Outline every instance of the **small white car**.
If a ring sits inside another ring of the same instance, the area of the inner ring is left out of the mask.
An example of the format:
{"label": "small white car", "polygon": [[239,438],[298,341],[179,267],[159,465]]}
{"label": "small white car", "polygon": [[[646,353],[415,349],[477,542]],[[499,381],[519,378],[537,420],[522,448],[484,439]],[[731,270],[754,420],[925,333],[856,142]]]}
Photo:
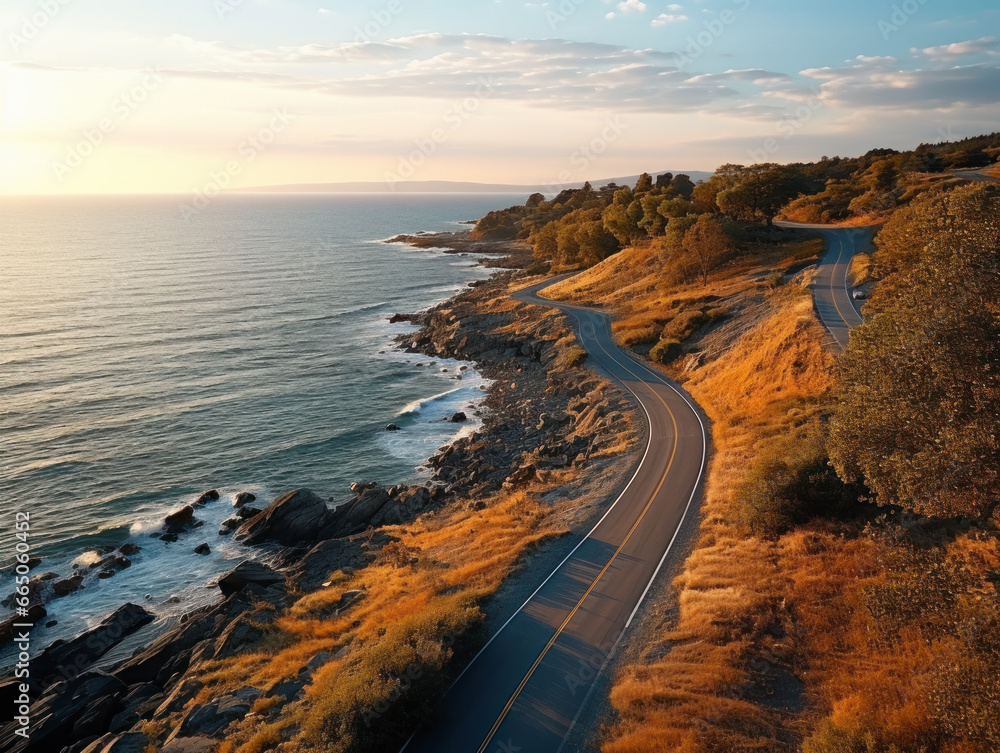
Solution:
{"label": "small white car", "polygon": [[858,289],[853,291],[852,296],[853,300],[866,300],[868,297],[867,293],[864,290]]}

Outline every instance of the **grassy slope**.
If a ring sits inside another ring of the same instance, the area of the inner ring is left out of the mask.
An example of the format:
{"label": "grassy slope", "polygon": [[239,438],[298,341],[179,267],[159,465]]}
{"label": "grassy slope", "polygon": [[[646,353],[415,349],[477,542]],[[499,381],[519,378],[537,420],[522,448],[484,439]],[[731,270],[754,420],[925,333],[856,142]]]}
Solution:
{"label": "grassy slope", "polygon": [[[231,728],[218,753],[264,753],[271,750],[339,753],[396,750],[411,732],[431,714],[455,669],[450,658],[456,653],[468,654],[482,637],[477,629],[482,621],[481,606],[542,540],[564,534],[580,508],[593,501],[579,496],[543,502],[540,497],[577,479],[584,471],[569,469],[548,471],[545,480],[472,504],[463,499],[406,524],[380,529],[396,541],[383,548],[376,562],[356,572],[331,572],[328,586],[313,593],[302,593],[282,615],[262,611],[256,616],[266,635],[253,649],[228,659],[209,663],[192,681],[202,686],[193,706],[247,686],[269,691],[300,676],[302,669],[322,651],[333,655],[312,676],[302,699],[286,704],[278,697],[262,697],[236,731]],[[635,438],[628,431],[590,457],[611,457],[631,449]],[[567,329],[558,346],[557,368],[570,369],[575,340]],[[505,311],[516,304],[503,296],[491,304],[494,311]],[[167,729],[151,724],[146,734],[156,739]]]}
{"label": "grassy slope", "polygon": [[[815,318],[809,293],[795,284],[772,288],[765,281],[810,252],[800,243],[760,253],[719,273],[706,289],[697,284],[670,289],[659,283],[657,257],[653,247],[630,249],[552,290],[553,297],[608,306],[620,315],[615,329],[622,344],[647,343],[662,334],[693,305],[722,307],[731,317],[722,324],[706,324],[688,339],[689,354],[663,370],[682,381],[711,417],[715,450],[702,509],[702,526],[698,545],[675,582],[680,613],[673,627],[646,650],[649,660],[626,668],[616,680],[611,699],[618,716],[603,742],[604,753],[645,753],[652,750],[701,751],[792,751],[811,735],[808,751],[890,750],[889,741],[901,750],[986,751],[974,743],[942,738],[929,704],[928,674],[958,648],[953,639],[899,620],[873,618],[873,594],[899,587],[901,576],[886,565],[898,552],[890,534],[869,535],[860,525],[817,520],[771,540],[750,535],[740,525],[739,489],[761,448],[776,437],[803,437],[818,425],[829,407],[834,357],[822,346],[827,335]],[[962,534],[943,546],[942,559],[974,575],[965,600],[989,587],[984,576],[1000,563],[998,543]]]}

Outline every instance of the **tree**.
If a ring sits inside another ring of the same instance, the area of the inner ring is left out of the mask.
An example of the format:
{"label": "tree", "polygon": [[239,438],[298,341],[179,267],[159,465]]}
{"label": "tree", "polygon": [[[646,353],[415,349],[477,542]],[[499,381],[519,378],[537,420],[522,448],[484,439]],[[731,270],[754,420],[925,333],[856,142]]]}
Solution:
{"label": "tree", "polygon": [[623,246],[629,246],[645,234],[639,223],[643,215],[642,203],[635,199],[631,189],[625,188],[617,191],[614,195],[613,203],[606,208],[603,214],[604,226],[617,240]]}
{"label": "tree", "polygon": [[925,515],[991,518],[1000,502],[1000,230],[1000,188],[980,184],[937,197],[924,211],[943,231],[926,239],[912,238],[919,247],[906,257],[913,263],[882,282],[875,316],[854,331],[839,368],[839,407],[832,423],[831,459],[840,477],[846,481],[862,477],[883,504],[895,504]]}
{"label": "tree", "polygon": [[731,187],[725,188],[718,193],[716,201],[721,211],[737,219],[749,222],[764,222],[770,227],[779,210],[805,187],[808,181],[801,171],[791,167],[770,163],[765,163],[747,167],[728,165],[724,167],[727,171],[722,179],[724,186],[727,182]]}
{"label": "tree", "polygon": [[537,262],[556,261],[558,253],[558,240],[557,235],[558,227],[558,223],[552,222],[545,225],[532,236],[533,252],[533,257]]}
{"label": "tree", "polygon": [[702,213],[719,213],[720,211],[717,201],[717,197],[722,187],[718,181],[710,180],[710,181],[697,184],[693,190],[691,198],[693,204],[697,212]]}
{"label": "tree", "polygon": [[708,284],[709,273],[718,267],[727,259],[731,249],[731,242],[720,224],[708,215],[701,215],[691,227],[685,232],[682,244],[683,251],[690,257],[701,274],[704,285]]}
{"label": "tree", "polygon": [[648,193],[653,187],[653,179],[649,173],[642,173],[638,178],[634,191],[636,195]]}
{"label": "tree", "polygon": [[671,187],[677,194],[686,199],[690,199],[695,188],[695,184],[691,181],[690,176],[683,174],[679,174],[671,180]]}

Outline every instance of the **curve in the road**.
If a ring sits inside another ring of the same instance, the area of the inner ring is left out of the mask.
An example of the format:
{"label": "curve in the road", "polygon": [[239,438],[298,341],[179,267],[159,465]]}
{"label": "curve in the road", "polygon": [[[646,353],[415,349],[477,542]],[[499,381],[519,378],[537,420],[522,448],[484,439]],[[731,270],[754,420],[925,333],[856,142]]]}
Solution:
{"label": "curve in the road", "polygon": [[515,294],[520,301],[559,308],[572,318],[581,345],[589,352],[589,367],[624,386],[640,403],[648,423],[647,445],[641,463],[622,493],[597,524],[468,665],[442,700],[443,716],[434,726],[418,731],[403,749],[408,753],[557,753],[585,706],[596,679],[621,640],[661,570],[693,504],[703,477],[707,454],[707,431],[696,409],[679,390],[657,372],[617,347],[612,338],[609,317],[595,310],[539,298],[538,291],[554,282],[549,280]]}
{"label": "curve in the road", "polygon": [[852,259],[858,253],[870,251],[876,227],[841,227],[783,222],[778,224],[783,227],[817,230],[824,238],[827,248],[826,253],[818,265],[812,288],[817,314],[832,336],[841,350],[846,349],[849,341],[850,330],[863,322],[861,311],[862,304],[852,298],[848,277]]}

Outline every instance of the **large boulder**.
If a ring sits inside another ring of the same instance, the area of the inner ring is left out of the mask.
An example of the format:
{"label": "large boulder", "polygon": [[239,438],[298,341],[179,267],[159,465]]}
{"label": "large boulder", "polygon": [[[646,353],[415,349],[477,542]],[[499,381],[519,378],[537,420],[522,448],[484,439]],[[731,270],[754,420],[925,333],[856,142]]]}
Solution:
{"label": "large boulder", "polygon": [[255,501],[256,499],[256,495],[247,491],[241,491],[234,497],[233,506],[236,508],[240,508]]}
{"label": "large boulder", "polygon": [[330,539],[317,544],[290,566],[292,582],[297,582],[298,588],[307,592],[315,590],[328,580],[331,574],[339,570],[356,570],[364,567],[374,559],[374,554],[369,551],[364,537]]}
{"label": "large boulder", "polygon": [[193,526],[195,522],[194,506],[188,505],[166,516],[164,523],[167,532],[173,534],[183,531]]}
{"label": "large boulder", "polygon": [[330,511],[323,499],[309,490],[301,489],[284,494],[273,502],[261,513],[246,521],[236,532],[237,539],[249,544],[256,544],[268,541],[274,541],[287,546],[312,543],[318,540],[320,532],[328,522]]}
{"label": "large boulder", "polygon": [[238,592],[249,584],[255,584],[267,588],[273,586],[284,586],[285,576],[266,565],[250,561],[244,561],[231,571],[220,578],[218,585],[223,594],[227,596]]}
{"label": "large boulder", "polygon": [[334,510],[326,527],[321,531],[320,538],[338,538],[358,533],[367,529],[385,506],[391,502],[391,497],[388,490],[382,487],[376,487],[367,490]]}
{"label": "large boulder", "polygon": [[194,503],[194,505],[199,507],[204,505],[209,502],[218,500],[220,497],[220,493],[216,490],[213,489],[206,492],[199,496],[199,497]]}

